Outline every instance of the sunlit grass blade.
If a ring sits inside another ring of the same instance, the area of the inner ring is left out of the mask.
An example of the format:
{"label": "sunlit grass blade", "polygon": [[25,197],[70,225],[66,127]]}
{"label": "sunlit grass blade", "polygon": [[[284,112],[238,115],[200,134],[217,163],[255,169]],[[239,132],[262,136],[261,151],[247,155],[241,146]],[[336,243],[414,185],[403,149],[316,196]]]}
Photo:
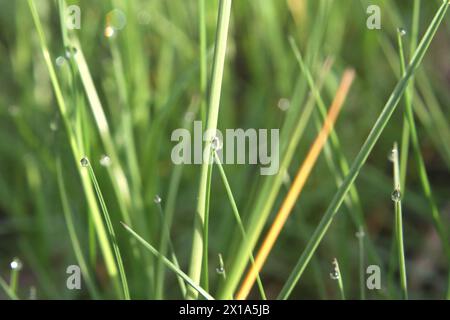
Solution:
{"label": "sunlit grass blade", "polygon": [[56,172],[59,190],[60,195],[61,199],[64,217],[69,234],[70,239],[77,261],[87,285],[88,289],[90,293],[94,299],[98,299],[99,297],[98,291],[96,287],[89,271],[88,266],[84,257],[82,248],[78,237],[76,232],[71,210],[69,203],[69,200],[63,178],[61,161],[58,157],[57,163]]}
{"label": "sunlit grass blade", "polygon": [[109,276],[114,279],[117,275],[117,270],[111,248],[109,244],[108,237],[101,218],[101,214],[96,201],[94,191],[88,173],[80,168],[79,161],[82,156],[78,146],[76,137],[72,131],[69,119],[68,110],[61,89],[46,42],[43,30],[34,1],[35,0],[27,0],[39,38],[39,42],[44,58],[49,74],[56,98],[59,111],[63,120],[73,157],[74,163],[80,176],[84,192],[96,229],[97,234]]}
{"label": "sunlit grass blade", "polygon": [[445,0],[438,10],[429,26],[418,47],[405,73],[402,78],[397,84],[358,154],[353,163],[348,174],[332,200],[329,206],[316,229],[310,239],[304,251],[282,289],[279,295],[279,299],[288,299],[291,293],[305,269],[311,258],[324,236],[344,199],[379,138],[401,98],[408,84],[410,79],[422,61],[425,54],[432,40],[444,17],[450,3]]}
{"label": "sunlit grass blade", "polygon": [[11,270],[10,277],[10,282],[9,287],[13,293],[17,294],[19,278],[20,272],[22,268],[22,263],[19,258],[15,257],[12,261],[10,265]]}
{"label": "sunlit grass blade", "polygon": [[166,266],[178,275],[183,278],[186,283],[190,285],[195,291],[208,300],[215,300],[212,296],[202,288],[186,274],[173,264],[170,260],[163,256],[151,245],[140,236],[128,226],[126,224],[122,223],[125,229],[135,238],[147,249],[154,255],[159,258],[160,257]]}
{"label": "sunlit grass blade", "polygon": [[[207,127],[208,136],[206,138],[205,150],[210,150],[211,141],[214,136],[217,126],[224,66],[231,9],[232,0],[220,0],[219,9],[214,57],[210,90]],[[206,152],[206,156],[202,164],[199,190],[198,203],[194,220],[193,242],[189,270],[189,275],[195,283],[199,283],[201,277],[204,245],[203,233],[205,220],[208,176],[208,170],[210,165],[210,153]],[[188,298],[196,298],[198,292],[188,292]]]}

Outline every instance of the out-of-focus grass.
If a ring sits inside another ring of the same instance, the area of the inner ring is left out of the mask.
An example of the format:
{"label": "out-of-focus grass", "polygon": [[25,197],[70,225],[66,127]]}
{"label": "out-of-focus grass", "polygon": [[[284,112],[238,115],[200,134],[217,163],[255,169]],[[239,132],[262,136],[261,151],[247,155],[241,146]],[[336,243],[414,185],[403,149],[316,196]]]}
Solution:
{"label": "out-of-focus grass", "polygon": [[[38,298],[120,298],[111,279],[119,277],[113,250],[92,181],[79,162],[84,155],[90,159],[115,232],[132,298],[183,298],[177,282],[181,278],[193,282],[194,291],[209,298],[233,291],[243,276],[250,253],[242,232],[256,248],[291,183],[289,179],[303,159],[338,85],[339,78],[346,66],[356,69],[357,78],[328,145],[310,177],[260,276],[268,298],[276,298],[343,180],[386,101],[402,74],[397,51],[397,28],[404,28],[409,36],[403,37],[406,67],[441,1],[382,1],[382,30],[367,30],[366,25],[368,1],[352,0],[344,6],[341,1],[275,0],[233,2],[223,69],[217,128],[280,128],[280,175],[263,177],[253,165],[223,165],[224,171],[212,170],[208,220],[207,247],[200,233],[197,242],[208,250],[191,254],[201,168],[195,165],[175,166],[171,161],[171,131],[182,126],[190,129],[193,119],[206,119],[210,109],[211,78],[220,1],[138,0],[67,1],[67,5],[78,4],[82,13],[80,30],[70,31],[60,24],[64,1],[30,0],[36,7],[34,20],[27,2],[0,0],[0,286],[0,297],[27,299],[34,287]],[[391,244],[395,239],[394,212],[392,208],[392,171],[388,156],[394,141],[402,141],[406,122],[410,130],[410,156],[400,160],[400,179],[405,181],[402,205],[404,252],[410,298],[445,298],[449,264],[436,231],[436,212],[440,213],[439,234],[449,233],[450,128],[448,118],[450,100],[449,25],[447,15],[407,91],[405,103],[401,102],[382,133],[338,215],[329,228],[290,298],[340,298],[339,286],[330,277],[330,259],[338,257],[346,298],[399,298],[402,294],[396,254],[392,255]],[[361,290],[361,269],[370,264],[379,264],[382,271],[382,290]],[[306,74],[300,70],[287,38],[291,35],[299,46],[319,95],[310,95]],[[66,289],[67,265],[80,264],[86,285],[79,291]],[[9,289],[10,263],[17,255],[24,266],[18,275],[17,293]],[[119,9],[126,18],[126,26],[107,39],[103,33],[108,23],[115,23]],[[118,222],[123,221],[142,238],[132,237]],[[223,272],[216,273],[218,253],[223,257]],[[334,59],[329,73],[322,67],[327,59]],[[42,26],[41,39],[34,23],[38,17]],[[203,292],[197,279],[208,284],[208,292]],[[160,195],[162,207],[155,206],[154,195]],[[103,155],[109,156],[110,163],[100,165]],[[236,222],[235,213],[241,214],[243,226]],[[355,235],[357,231],[365,231],[361,241]],[[259,297],[256,286],[250,297]],[[196,267],[187,270],[194,259]]]}

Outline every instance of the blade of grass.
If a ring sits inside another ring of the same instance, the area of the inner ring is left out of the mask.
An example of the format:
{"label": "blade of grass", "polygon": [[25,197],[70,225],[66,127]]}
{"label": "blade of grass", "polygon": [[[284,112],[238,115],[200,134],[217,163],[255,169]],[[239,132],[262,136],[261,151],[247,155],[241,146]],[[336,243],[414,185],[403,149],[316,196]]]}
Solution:
{"label": "blade of grass", "polygon": [[114,229],[112,223],[106,204],[104,200],[102,192],[99,185],[93,169],[88,159],[84,157],[81,161],[83,166],[87,167],[88,171],[93,183],[100,205],[102,209],[103,215],[114,251],[117,266],[121,280],[122,286],[123,295],[126,300],[130,300],[130,295],[126,276],[121,255]]}
{"label": "blade of grass", "polygon": [[22,268],[22,263],[19,258],[15,257],[11,263],[10,283],[9,287],[13,293],[17,294],[19,278],[20,272]]}
{"label": "blade of grass", "polygon": [[444,17],[450,3],[444,0],[441,6],[440,6],[421,41],[405,73],[402,78],[397,84],[367,138],[351,167],[349,173],[345,178],[341,186],[338,190],[325,213],[293,270],[279,295],[279,299],[287,299],[301,276],[315,251],[328,229],[332,221],[344,199],[379,138],[401,98],[408,84],[410,79],[422,61],[425,54],[432,40]]}
{"label": "blade of grass", "polygon": [[[407,163],[409,151],[410,131],[408,120],[406,113],[404,113],[403,126],[401,148],[400,165],[400,170],[401,189],[405,192],[406,177],[407,167]],[[412,56],[417,47],[418,32],[420,15],[420,0],[414,0],[413,9],[412,25],[412,29],[410,41],[410,56]],[[405,92],[405,103],[412,105],[414,94],[414,76]],[[401,39],[402,34],[399,31],[398,36],[398,40],[400,47],[402,42]],[[400,49],[401,55],[403,57],[403,49]],[[404,71],[402,66],[401,71],[402,75]],[[404,62],[404,57],[402,58]]]}
{"label": "blade of grass", "polygon": [[13,291],[4,279],[0,276],[0,286],[9,298],[9,299],[14,300],[18,300],[18,298],[14,291]]}
{"label": "blade of grass", "polygon": [[[162,208],[161,201],[162,201],[159,196],[155,196],[155,202],[158,209],[159,214],[160,218],[162,231],[160,241],[160,248],[159,252],[162,252],[161,249],[164,243],[167,243],[169,248],[171,252],[171,256],[173,264],[178,268],[180,268],[179,264],[172,241],[170,236],[170,232],[165,219],[165,215]],[[179,276],[177,276],[181,292],[183,297],[185,297],[187,292],[185,284],[183,279]],[[157,273],[159,277],[164,277],[164,273],[160,269]],[[159,261],[164,268],[164,263],[160,257],[158,261]],[[164,281],[161,281],[163,286]],[[162,299],[162,294],[161,297]]]}
{"label": "blade of grass", "polygon": [[408,299],[407,282],[404,250],[403,233],[402,213],[401,198],[402,191],[401,188],[400,169],[397,143],[395,143],[392,152],[393,169],[394,183],[394,190],[392,196],[392,200],[394,201],[395,211],[395,234],[397,249],[399,267],[402,293],[403,295],[403,299]]}
{"label": "blade of grass", "polygon": [[[244,241],[247,241],[247,237],[245,229],[243,224],[230,186],[224,170],[219,157],[216,150],[214,153],[215,163],[218,166],[221,177],[228,196],[234,217],[238,225],[240,232],[241,232],[241,236]],[[256,276],[257,285],[262,299],[267,301],[267,298],[259,273]],[[251,263],[253,266],[255,262],[254,257],[251,251],[249,253]],[[221,255],[220,258],[221,261]]]}
{"label": "blade of grass", "polygon": [[170,260],[163,256],[151,245],[141,237],[134,231],[128,226],[122,222],[121,223],[125,229],[145,247],[149,251],[154,255],[159,258],[160,257],[166,266],[174,272],[181,277],[198,293],[208,300],[213,300],[215,299],[186,274],[173,264]]}
{"label": "blade of grass", "polygon": [[366,291],[365,270],[365,265],[364,260],[365,262],[364,245],[364,240],[365,234],[363,229],[360,229],[356,234],[357,240],[358,238],[359,264],[359,274],[360,298],[361,300],[365,300],[366,294],[365,289]]}
{"label": "blade of grass", "polygon": [[[207,191],[205,202],[205,212],[203,232],[203,251],[202,268],[201,283],[204,289],[208,291],[209,289],[209,260],[208,256],[209,244],[209,219],[210,207],[211,185],[212,173],[213,169],[213,165],[209,165],[208,168],[207,179],[207,183],[206,187]],[[211,154],[212,156],[212,149]]]}
{"label": "blade of grass", "polygon": [[[405,103],[405,112],[409,127],[414,156],[418,167],[419,175],[423,191],[431,210],[432,219],[441,241],[445,255],[447,256],[447,262],[450,267],[450,248],[448,234],[442,220],[436,203],[434,199],[426,168],[425,162],[422,155],[413,112],[411,100]],[[405,74],[405,61],[402,42],[401,35],[398,35],[398,40],[400,55],[401,70],[402,74]],[[450,271],[449,269],[447,294],[450,299]]]}
{"label": "blade of grass", "polygon": [[329,274],[332,280],[337,280],[338,287],[340,294],[342,300],[343,300],[347,299],[345,297],[344,287],[342,278],[342,274],[340,270],[338,262],[336,258],[334,258],[332,262],[332,263],[334,266],[333,272]]}
{"label": "blade of grass", "polygon": [[279,210],[273,223],[266,236],[256,257],[255,263],[250,269],[236,297],[238,299],[245,299],[254,283],[256,276],[260,271],[268,256],[271,250],[294,206],[312,170],[329,135],[333,128],[335,122],[349,90],[354,78],[354,70],[346,70],[342,78],[341,84],[336,94],[336,96],[331,106],[323,126],[312,145],[299,170],[294,181]]}
{"label": "blade of grass", "polygon": [[205,4],[205,0],[198,0],[198,9],[199,15],[198,26],[199,36],[200,44],[199,42],[200,70],[200,86],[201,104],[200,102],[201,117],[203,124],[206,120],[207,110],[207,44],[206,33]]}
{"label": "blade of grass", "polygon": [[[162,224],[167,228],[169,236],[175,210],[175,206],[182,175],[183,174],[184,164],[175,165],[171,175],[169,184],[166,204],[163,211]],[[191,127],[199,108],[198,98],[194,96],[183,118],[183,123],[182,128],[187,130]],[[171,246],[169,242],[170,236],[165,239],[161,238],[160,252],[162,255],[166,255],[168,245]],[[162,286],[164,285],[165,269],[161,260],[156,269],[161,278]],[[184,286],[184,297],[186,294],[186,290]]]}
{"label": "blade of grass", "polygon": [[57,165],[56,169],[58,185],[62,204],[64,217],[69,234],[70,239],[77,261],[87,285],[88,290],[94,299],[98,299],[99,297],[98,291],[95,285],[87,266],[77,234],[75,228],[74,221],[73,221],[67,193],[64,182],[62,171],[62,167],[60,157],[57,160]]}
{"label": "blade of grass", "polygon": [[[227,42],[228,30],[231,11],[232,0],[221,0],[219,6],[219,10],[217,26],[216,43],[214,57],[209,105],[207,128],[208,136],[206,138],[205,150],[210,150],[211,141],[214,136],[217,125],[220,101],[221,89]],[[208,177],[208,168],[210,165],[210,153],[206,152],[207,155],[203,161],[201,172],[198,201],[196,213],[195,217],[192,249],[189,270],[189,275],[195,283],[199,283],[202,269],[203,253],[203,232],[206,210],[207,183]],[[197,291],[188,291],[188,297],[195,299],[197,296]]]}

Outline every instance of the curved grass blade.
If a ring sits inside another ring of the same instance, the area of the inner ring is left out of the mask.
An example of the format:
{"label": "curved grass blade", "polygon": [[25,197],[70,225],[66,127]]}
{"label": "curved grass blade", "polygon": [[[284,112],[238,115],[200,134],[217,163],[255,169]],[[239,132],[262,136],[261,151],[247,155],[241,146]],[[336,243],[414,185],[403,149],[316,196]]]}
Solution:
{"label": "curved grass blade", "polygon": [[18,300],[18,298],[14,291],[13,291],[4,279],[0,276],[0,286],[4,291],[8,297],[12,300]]}
{"label": "curved grass blade", "polygon": [[130,300],[130,295],[126,276],[124,268],[122,259],[118,245],[115,233],[109,213],[96,177],[92,167],[86,157],[81,160],[88,162],[83,165],[87,167],[91,178],[101,206],[103,214],[113,247],[117,265],[119,272],[122,284],[123,295],[126,300]]}
{"label": "curved grass blade", "polygon": [[[227,178],[219,157],[216,151],[214,153],[215,160],[215,164],[218,166],[220,174],[228,196],[232,209],[235,218],[241,233],[242,238],[247,242],[247,236],[235,201]],[[267,296],[266,296],[264,288],[258,271],[256,279],[260,294],[263,300],[267,300]],[[253,254],[250,250],[248,254],[249,254],[250,260],[253,266],[255,262]],[[221,254],[219,259],[222,260]]]}
{"label": "curved grass blade", "polygon": [[149,250],[152,254],[159,258],[161,258],[165,265],[179,276],[185,280],[194,290],[208,300],[213,300],[215,299],[186,274],[177,267],[168,259],[164,256],[159,253],[156,249],[141,237],[134,231],[128,226],[122,222],[121,223],[128,232],[142,244],[143,244],[145,248]]}
{"label": "curved grass blade", "polygon": [[[445,255],[446,254],[448,263],[450,264],[450,248],[448,234],[441,218],[438,207],[433,196],[431,186],[422,153],[416,127],[411,99],[408,94],[405,106],[405,115],[409,129],[411,142],[415,159],[418,166],[419,176],[423,191],[431,210],[431,215],[432,219],[441,241]],[[403,49],[403,43],[400,35],[398,35],[398,40],[401,69],[403,75],[405,72],[405,61]],[[450,297],[450,272],[449,270],[448,281],[447,296]],[[402,288],[405,296],[406,284],[402,284]],[[403,179],[401,182],[404,183]],[[402,183],[401,187],[403,187]]]}
{"label": "curved grass blade", "polygon": [[395,143],[392,152],[393,169],[394,183],[394,190],[392,196],[392,200],[394,201],[395,213],[395,234],[397,249],[399,267],[402,293],[404,299],[408,299],[407,282],[406,274],[405,257],[404,251],[403,232],[402,214],[401,195],[402,191],[401,186],[399,159],[397,143]]}
{"label": "curved grass blade", "polygon": [[288,299],[291,293],[306,267],[315,251],[328,229],[339,208],[375,145],[399,102],[411,78],[422,61],[425,54],[429,46],[447,11],[450,2],[444,1],[433,19],[421,41],[405,73],[402,78],[397,84],[367,138],[351,167],[349,173],[345,178],[341,186],[338,190],[325,213],[293,270],[278,297],[281,299]]}
{"label": "curved grass blade", "polygon": [[81,247],[80,242],[76,233],[74,222],[73,220],[66,189],[64,183],[62,171],[61,161],[58,157],[57,162],[56,171],[59,190],[60,195],[62,204],[64,217],[69,234],[70,240],[78,263],[82,272],[87,285],[87,287],[94,299],[98,299],[99,297],[98,291],[96,287],[89,271],[88,270],[86,261],[83,255]]}

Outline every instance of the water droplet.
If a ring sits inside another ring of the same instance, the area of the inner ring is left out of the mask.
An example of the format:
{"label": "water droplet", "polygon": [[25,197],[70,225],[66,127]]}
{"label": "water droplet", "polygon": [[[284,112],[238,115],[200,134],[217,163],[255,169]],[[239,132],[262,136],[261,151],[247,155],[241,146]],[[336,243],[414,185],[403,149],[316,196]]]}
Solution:
{"label": "water droplet", "polygon": [[70,59],[77,54],[77,48],[73,47],[66,47],[65,55],[67,59]]}
{"label": "water droplet", "polygon": [[390,162],[394,162],[394,160],[396,156],[396,149],[392,149],[388,155],[388,159]]}
{"label": "water droplet", "polygon": [[216,273],[219,274],[224,274],[225,270],[222,266],[220,266],[216,268]]}
{"label": "water droplet", "polygon": [[402,35],[402,37],[406,35],[407,32],[406,31],[404,28],[398,28],[397,30],[400,35],[401,37]]}
{"label": "water droplet", "polygon": [[11,269],[14,270],[20,271],[21,270],[23,265],[22,266],[22,262],[18,258],[14,258],[12,262],[10,264]]}
{"label": "water droplet", "polygon": [[281,98],[281,100],[280,98],[277,105],[279,109],[283,111],[287,111],[288,110],[290,106],[290,102],[289,100],[285,98]]}
{"label": "water droplet", "polygon": [[395,189],[392,193],[391,195],[391,199],[395,202],[397,202],[401,200],[401,191],[399,189]]}
{"label": "water droplet", "polygon": [[57,66],[57,67],[61,67],[65,64],[66,60],[67,59],[63,56],[58,56],[55,61],[55,62]]}
{"label": "water droplet", "polygon": [[160,204],[162,200],[160,196],[159,195],[155,195],[154,200],[154,201],[156,204]]}
{"label": "water droplet", "polygon": [[100,159],[100,165],[105,166],[103,167],[107,167],[111,164],[111,160],[110,157],[106,155],[102,155]]}
{"label": "water droplet", "polygon": [[84,157],[80,160],[80,163],[82,167],[87,167],[89,166],[89,162],[88,158]]}
{"label": "water droplet", "polygon": [[331,273],[330,272],[330,277],[332,280],[336,280],[340,278],[339,268],[338,263],[336,258],[334,258],[332,262],[332,264],[334,267]]}
{"label": "water droplet", "polygon": [[212,139],[211,144],[211,148],[215,151],[221,150],[223,146],[223,144],[219,137],[216,136]]}
{"label": "water droplet", "polygon": [[123,29],[125,26],[127,22],[126,16],[124,12],[118,9],[114,9],[106,14],[106,23],[107,27],[111,27],[114,31]]}
{"label": "water droplet", "polygon": [[113,37],[115,33],[115,29],[112,27],[111,26],[107,26],[104,31],[104,33],[105,37],[109,38]]}
{"label": "water droplet", "polygon": [[330,278],[333,280],[338,280],[340,277],[339,272],[335,271],[332,271],[330,274]]}

